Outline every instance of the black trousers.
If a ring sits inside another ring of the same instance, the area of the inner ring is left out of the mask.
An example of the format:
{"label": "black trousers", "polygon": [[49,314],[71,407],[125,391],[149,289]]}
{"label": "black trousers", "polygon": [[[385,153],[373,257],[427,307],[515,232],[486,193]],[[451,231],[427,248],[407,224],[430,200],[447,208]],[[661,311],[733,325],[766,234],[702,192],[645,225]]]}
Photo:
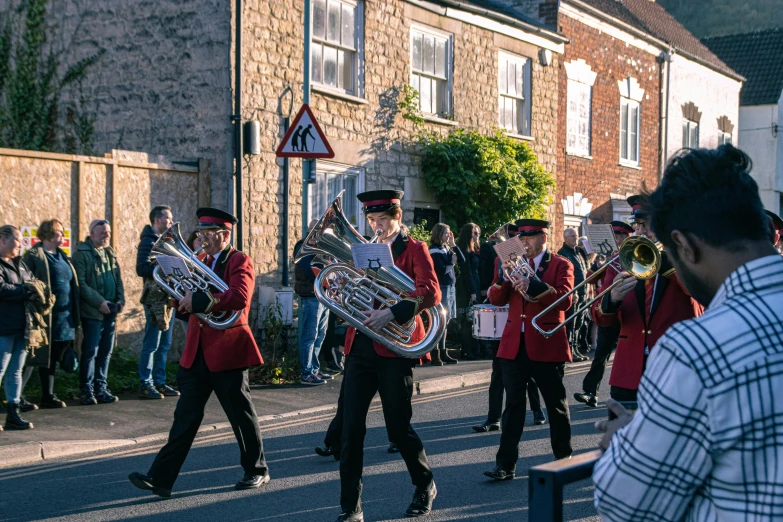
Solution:
{"label": "black trousers", "polygon": [[413,390],[413,367],[415,363],[412,359],[381,357],[376,353],[370,340],[358,332],[352,350],[347,359],[344,373],[343,422],[340,469],[341,485],[341,507],[344,512],[356,512],[361,510],[361,501],[364,439],[366,432],[366,420],[371,401],[377,391],[380,395],[386,427],[390,439],[396,443],[405,462],[413,484],[418,487],[426,487],[432,482],[433,476],[421,441],[411,425],[412,410],[411,401]]}
{"label": "black trousers", "polygon": [[[324,441],[325,446],[334,448],[340,451],[341,449],[342,434],[344,411],[344,402],[345,380],[343,378],[340,389],[340,393],[338,398],[337,409],[335,415],[330,423],[325,436]],[[392,442],[391,436],[388,436],[389,441]],[[387,429],[387,436],[388,434],[388,427]]]}
{"label": "black trousers", "polygon": [[599,327],[598,331],[596,349],[590,369],[583,380],[583,391],[597,396],[602,379],[604,375],[608,359],[616,346],[620,330],[620,324],[604,327]]}
{"label": "black trousers", "polygon": [[[579,336],[584,320],[585,310],[566,323],[566,328],[568,340],[572,350],[580,348]],[[583,295],[575,294],[572,305],[566,313],[566,317],[570,317],[585,299]]]}
{"label": "black trousers", "polygon": [[626,402],[637,402],[637,390],[633,390],[614,386],[610,386],[610,394],[611,398],[617,401]]}
{"label": "black trousers", "polygon": [[[503,376],[500,361],[502,360],[497,358],[497,353],[499,346],[499,341],[489,341],[492,352],[492,370],[489,391],[489,406],[487,420],[487,424],[497,424],[501,423],[503,404],[504,389],[503,382]],[[541,410],[541,405],[539,395],[539,390],[534,380],[530,378],[527,385],[527,394],[531,411],[536,412]]]}
{"label": "black trousers", "polygon": [[168,489],[172,488],[194,440],[203,418],[205,405],[214,391],[232,427],[240,449],[240,463],[246,475],[264,475],[268,473],[257,415],[250,396],[247,370],[238,369],[219,372],[210,371],[205,362],[201,349],[199,349],[193,366],[188,369],[180,367],[177,373],[177,382],[181,395],[177,403],[174,415],[174,420],[167,442],[157,455],[148,473],[154,480],[156,485]]}
{"label": "black trousers", "polygon": [[515,470],[518,454],[519,443],[523,432],[526,410],[526,395],[528,378],[532,377],[537,384],[543,397],[549,416],[551,445],[556,459],[563,458],[572,454],[570,417],[563,380],[565,363],[551,363],[532,361],[528,357],[525,346],[524,335],[521,335],[519,354],[514,360],[500,359],[506,398],[506,407],[502,417],[500,445],[496,457],[496,463],[507,470]]}

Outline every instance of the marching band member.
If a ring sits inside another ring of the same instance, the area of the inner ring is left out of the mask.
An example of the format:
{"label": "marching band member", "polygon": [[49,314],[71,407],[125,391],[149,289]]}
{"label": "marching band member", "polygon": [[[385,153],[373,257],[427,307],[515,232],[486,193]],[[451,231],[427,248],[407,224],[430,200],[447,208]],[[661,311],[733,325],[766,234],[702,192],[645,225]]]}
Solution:
{"label": "marching band member", "polygon": [[[535,219],[517,220],[519,235],[526,248],[525,259],[535,271],[537,278],[514,277],[512,281],[503,279],[491,287],[488,293],[491,304],[502,306],[509,304],[509,320],[504,330],[498,352],[506,397],[506,408],[503,413],[500,445],[496,457],[496,468],[483,474],[496,480],[509,480],[514,478],[520,440],[523,432],[526,404],[526,388],[528,377],[532,377],[538,385],[549,413],[551,445],[556,459],[569,458],[572,452],[570,419],[563,380],[565,363],[573,361],[565,330],[561,329],[550,338],[543,337],[531,324],[532,319],[547,306],[573,289],[573,266],[565,259],[550,252],[546,247],[549,222]],[[570,296],[544,318],[544,324],[556,324],[565,320],[565,312],[571,305]]]}
{"label": "marching band member", "polygon": [[[595,354],[590,368],[582,383],[583,392],[574,393],[574,398],[579,402],[584,403],[591,407],[597,407],[597,397],[599,388],[605,372],[607,362],[616,345],[620,331],[619,324],[614,323],[608,326],[598,326],[598,331]],[[611,224],[615,241],[618,246],[634,232],[633,227],[622,221],[612,221]],[[613,266],[609,266],[598,278],[601,282],[600,287],[605,288],[611,283],[618,273]],[[588,279],[599,267],[594,265],[587,274]]]}
{"label": "marching band member", "polygon": [[[129,479],[137,487],[163,497],[170,497],[171,490],[199,429],[207,402],[214,391],[227,416],[239,444],[241,464],[246,474],[235,486],[238,490],[258,488],[269,481],[270,477],[265,459],[257,415],[250,395],[247,367],[264,364],[248,323],[255,280],[252,258],[230,246],[231,231],[238,220],[230,214],[214,208],[201,208],[196,212],[199,219],[198,232],[204,242],[203,247],[207,256],[202,262],[229,286],[227,291],[213,295],[203,292],[192,293],[188,291],[179,304],[179,310],[190,314],[185,346],[176,378],[181,394],[176,406],[173,424],[166,444],[157,455],[147,475],[136,472],[130,474]],[[214,329],[204,322],[196,313],[231,312],[241,310],[243,315],[234,326],[226,329]]]}
{"label": "marching band member", "polygon": [[[660,270],[653,278],[646,280],[638,279],[627,273],[616,274],[612,281],[623,281],[593,307],[594,320],[601,328],[619,324],[620,330],[610,380],[610,396],[617,401],[636,401],[637,389],[643,373],[650,350],[669,327],[678,322],[699,316],[704,309],[685,292],[664,252]],[[655,241],[655,237],[647,224],[648,215],[642,204],[642,196],[633,196],[627,199],[633,209],[632,222],[636,235],[645,236]]]}
{"label": "marching band member", "polygon": [[[429,514],[437,492],[430,467],[421,441],[411,425],[414,360],[400,357],[352,327],[347,330],[345,342],[344,413],[340,458],[341,496],[341,512],[337,521],[359,522],[364,520],[361,502],[364,439],[366,430],[366,418],[371,401],[377,391],[381,396],[383,413],[389,437],[398,447],[416,489],[412,501],[405,514],[410,518]],[[416,290],[394,306],[369,312],[363,324],[373,330],[379,330],[392,320],[402,324],[417,316],[419,310],[437,305],[442,298],[432,260],[424,243],[409,237],[401,227],[402,210],[399,205],[404,192],[393,190],[377,190],[358,194],[357,198],[363,205],[363,212],[373,230],[380,233],[378,240],[390,245],[395,265],[415,281]],[[422,319],[417,317],[412,342],[422,339],[425,332]]]}

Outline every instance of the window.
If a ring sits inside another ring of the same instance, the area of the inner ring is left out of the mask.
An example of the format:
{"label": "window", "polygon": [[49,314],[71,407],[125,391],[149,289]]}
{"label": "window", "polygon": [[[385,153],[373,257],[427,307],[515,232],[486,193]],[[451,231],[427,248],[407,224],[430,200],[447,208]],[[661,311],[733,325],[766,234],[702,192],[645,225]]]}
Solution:
{"label": "window", "polygon": [[499,126],[515,134],[530,136],[530,59],[515,56],[503,53],[499,53],[499,71],[498,75],[499,87]]}
{"label": "window", "polygon": [[364,191],[364,169],[318,160],[315,183],[310,185],[309,196],[309,216],[314,219],[320,218],[326,210],[327,206],[331,204],[341,191],[345,191],[342,202],[344,212],[349,221],[360,233],[364,233],[364,219],[359,206],[356,194]]}
{"label": "window", "polygon": [[727,116],[723,115],[717,119],[718,131],[719,129],[718,138],[718,145],[728,144],[732,144],[732,135],[734,126]]}
{"label": "window", "polygon": [[699,145],[699,123],[689,120],[683,120],[683,135],[682,144],[683,148],[697,148]]}
{"label": "window", "polygon": [[635,165],[639,165],[639,137],[640,115],[640,104],[636,101],[625,98],[621,98],[620,123],[620,157],[621,163],[629,163]]}
{"label": "window", "polygon": [[435,224],[440,223],[440,209],[414,207],[414,216],[413,221],[414,225],[418,225],[424,222],[426,222],[425,226],[426,230],[431,231]]}
{"label": "window", "polygon": [[450,115],[451,81],[451,36],[445,35],[416,27],[411,30],[411,86],[419,92],[420,107],[423,113],[435,115],[446,116]]}
{"label": "window", "polygon": [[574,154],[589,156],[590,152],[591,101],[592,90],[592,86],[573,80],[568,80],[567,89],[567,152]]}
{"label": "window", "polygon": [[718,145],[729,144],[733,143],[732,142],[732,134],[730,133],[720,131],[718,137]]}
{"label": "window", "polygon": [[362,14],[358,4],[349,0],[314,0],[313,5],[312,68],[312,82],[352,95],[360,96],[360,48],[363,41],[362,32]]}

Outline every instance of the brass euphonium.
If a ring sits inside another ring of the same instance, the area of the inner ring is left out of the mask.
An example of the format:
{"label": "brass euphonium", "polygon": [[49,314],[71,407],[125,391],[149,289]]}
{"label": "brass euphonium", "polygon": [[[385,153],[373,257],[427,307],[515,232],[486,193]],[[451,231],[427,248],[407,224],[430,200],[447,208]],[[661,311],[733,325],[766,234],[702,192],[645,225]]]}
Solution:
{"label": "brass euphonium", "polygon": [[318,300],[350,325],[402,357],[417,359],[434,349],[445,330],[445,309],[439,304],[420,312],[424,320],[426,332],[421,342],[413,342],[412,338],[416,325],[415,318],[404,324],[391,321],[379,331],[372,330],[362,324],[367,317],[363,312],[377,309],[376,302],[381,309],[390,307],[404,299],[407,294],[415,290],[415,283],[411,278],[394,265],[376,270],[360,270],[353,266],[351,245],[369,243],[350,224],[342,211],[342,191],[308,234],[295,261],[314,254],[325,265],[314,282],[314,290]]}
{"label": "brass euphonium", "polygon": [[[170,256],[182,259],[190,272],[190,278],[185,275],[166,275],[159,265],[154,268],[153,276],[158,285],[171,297],[177,300],[183,299],[187,290],[194,292],[221,293],[228,290],[226,283],[196,257],[199,252],[193,252],[182,238],[179,229],[179,223],[175,223],[167,229],[155,243],[152,248],[150,256],[154,263],[156,256]],[[242,310],[230,312],[202,313],[195,314],[211,327],[217,329],[227,329],[235,324],[242,314]]]}

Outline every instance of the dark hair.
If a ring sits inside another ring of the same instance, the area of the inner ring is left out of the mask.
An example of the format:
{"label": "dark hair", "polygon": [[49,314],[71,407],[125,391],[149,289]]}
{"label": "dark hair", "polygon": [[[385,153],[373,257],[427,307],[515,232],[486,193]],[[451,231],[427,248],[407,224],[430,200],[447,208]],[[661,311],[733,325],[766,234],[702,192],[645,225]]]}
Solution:
{"label": "dark hair", "polygon": [[13,236],[15,232],[19,230],[18,228],[12,225],[6,225],[0,226],[0,239],[7,239]]}
{"label": "dark hair", "polygon": [[40,224],[37,230],[37,238],[43,241],[50,240],[54,238],[55,232],[55,225],[59,225],[64,229],[65,228],[62,222],[55,218],[44,221]]}
{"label": "dark hair", "polygon": [[164,205],[160,205],[154,207],[150,212],[149,216],[150,224],[154,225],[156,219],[161,218],[165,210],[171,211],[171,207]]}
{"label": "dark hair", "polygon": [[473,233],[474,229],[478,228],[480,234],[480,227],[474,223],[467,223],[462,228],[460,232],[457,244],[461,251],[466,252],[479,252],[479,241],[473,239]]}
{"label": "dark hair", "polygon": [[714,149],[683,149],[668,162],[660,186],[646,197],[646,205],[650,212],[649,223],[658,240],[676,257],[676,253],[671,236],[673,229],[693,235],[711,246],[724,248],[731,251],[741,250],[744,241],[768,240],[769,225],[758,191],[758,186],[749,173],[752,167],[752,162],[748,155],[730,144],[726,144]]}
{"label": "dark hair", "polygon": [[194,244],[197,237],[198,232],[199,231],[195,230],[191,232],[186,241],[186,243],[191,250],[195,250],[194,248]]}
{"label": "dark hair", "polygon": [[450,226],[444,223],[438,223],[433,226],[431,231],[430,244],[438,245],[442,245],[442,236],[445,230],[449,230]]}

